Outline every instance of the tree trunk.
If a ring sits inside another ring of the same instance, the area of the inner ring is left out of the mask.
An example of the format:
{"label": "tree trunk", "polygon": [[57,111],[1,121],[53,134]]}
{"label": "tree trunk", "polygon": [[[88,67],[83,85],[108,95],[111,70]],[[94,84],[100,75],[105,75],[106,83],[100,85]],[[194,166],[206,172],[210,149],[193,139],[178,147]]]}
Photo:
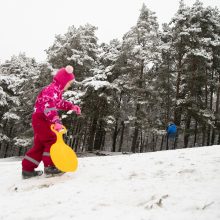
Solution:
{"label": "tree trunk", "polygon": [[103,122],[101,119],[99,122],[99,125],[97,129],[96,130],[94,145],[94,149],[97,150],[101,150],[102,141],[103,137]]}
{"label": "tree trunk", "polygon": [[[209,146],[211,141],[211,127],[209,124],[207,132],[207,146]],[[213,96],[214,90],[213,92],[213,88],[211,85],[210,92],[210,106],[209,104],[210,108],[211,112],[213,108]],[[212,71],[211,79],[213,82],[214,78],[214,71]]]}
{"label": "tree trunk", "polygon": [[93,118],[89,128],[89,132],[87,142],[87,147],[88,151],[93,151],[94,147],[94,141],[96,129],[97,123],[97,118]]}
{"label": "tree trunk", "polygon": [[75,127],[76,127],[76,128],[74,132],[73,131],[74,135],[73,136],[72,147],[75,151],[76,153],[78,149],[77,150],[79,141],[79,136],[78,136],[81,126],[81,122],[80,124],[78,120]]}
{"label": "tree trunk", "polygon": [[[165,121],[167,125],[170,120],[171,122],[171,101],[172,103],[171,96],[171,89],[169,85],[170,85],[170,74],[168,74],[167,82],[168,86],[167,91],[167,106],[166,104],[167,108],[167,113]],[[170,72],[170,61],[169,54],[167,59],[168,61],[168,67],[167,71]]]}
{"label": "tree trunk", "polygon": [[[177,71],[178,71],[176,86],[176,101],[174,111],[174,122],[178,128],[179,126],[180,128],[182,113],[182,107],[178,106],[177,101],[179,100],[180,96],[181,76],[182,78],[182,54],[180,53],[179,55]],[[178,138],[179,134],[178,133],[180,132],[177,132],[175,142],[174,140],[174,144],[173,148],[176,149],[177,145]],[[169,146],[168,148],[168,137],[167,140],[166,149],[168,150]]]}
{"label": "tree trunk", "polygon": [[211,145],[214,145],[215,143],[215,139],[216,133],[215,128],[212,128],[212,132],[211,141]]}
{"label": "tree trunk", "polygon": [[144,138],[141,144],[140,151],[140,153],[143,153],[145,149],[145,138]]}
{"label": "tree trunk", "polygon": [[84,148],[86,151],[86,144],[88,129],[88,124],[84,129],[84,133],[82,137],[83,138],[82,145],[82,152],[84,152]]}
{"label": "tree trunk", "polygon": [[168,134],[166,134],[166,150],[169,150],[169,143]]}
{"label": "tree trunk", "polygon": [[178,136],[179,131],[177,131],[176,137],[174,141],[174,144],[173,149],[177,149],[177,146],[179,135]]}
{"label": "tree trunk", "polygon": [[220,130],[218,134],[218,139],[217,144],[220,145]]}
{"label": "tree trunk", "polygon": [[208,72],[206,68],[206,74],[205,87],[205,103],[206,109],[208,106],[208,80],[209,76],[208,78]]}
{"label": "tree trunk", "polygon": [[9,143],[8,143],[5,145],[4,158],[7,158],[7,155],[9,147]]}
{"label": "tree trunk", "polygon": [[139,130],[138,125],[136,124],[133,138],[132,142],[132,146],[131,150],[134,154],[136,152],[137,142]]}
{"label": "tree trunk", "polygon": [[134,154],[136,152],[137,142],[138,137],[139,133],[139,124],[138,120],[139,116],[140,104],[137,104],[136,112],[135,116],[136,114],[135,128],[133,137],[131,150]]}
{"label": "tree trunk", "polygon": [[207,140],[206,145],[209,146],[210,145],[210,141],[211,129],[210,125],[208,125],[207,134]]}
{"label": "tree trunk", "polygon": [[146,137],[145,151],[148,152],[149,150],[148,151],[149,147],[149,136]]}
{"label": "tree trunk", "polygon": [[122,126],[121,131],[121,133],[119,147],[119,152],[123,151],[122,150],[123,141],[124,137],[124,133],[125,125],[123,120],[121,123],[121,128]]}
{"label": "tree trunk", "polygon": [[103,128],[102,133],[101,146],[101,150],[105,150],[105,140],[106,132]]}
{"label": "tree trunk", "polygon": [[190,131],[191,117],[192,116],[188,115],[186,121],[185,127],[184,142],[184,148],[187,148],[188,146],[189,139],[190,133],[189,129]]}
{"label": "tree trunk", "polygon": [[164,136],[163,134],[161,141],[160,150],[161,152],[163,149]]}
{"label": "tree trunk", "polygon": [[116,152],[116,146],[118,131],[118,119],[116,119],[115,127],[114,130],[113,135],[112,148],[112,152]]}
{"label": "tree trunk", "polygon": [[[220,76],[219,78],[219,82],[217,88],[216,102],[215,117],[216,117],[219,115],[219,111],[220,95]],[[218,129],[218,119],[216,118],[215,121],[215,128],[213,128],[211,143],[213,146],[215,143],[216,130]]]}
{"label": "tree trunk", "polygon": [[154,153],[155,150],[155,135],[153,134],[152,136],[151,149]]}
{"label": "tree trunk", "polygon": [[206,136],[206,126],[203,126],[202,137],[202,146],[205,146]]}
{"label": "tree trunk", "polygon": [[195,147],[197,144],[197,139],[198,127],[198,123],[196,119],[195,123],[194,136],[194,141],[193,146]]}
{"label": "tree trunk", "polygon": [[157,149],[157,144],[158,138],[157,134],[155,139],[154,146],[154,151],[158,150]]}
{"label": "tree trunk", "polygon": [[[119,119],[120,118],[116,117],[116,121],[113,135],[112,150],[113,152],[117,152],[116,151],[117,137],[120,129],[118,129],[118,123]],[[118,111],[120,112],[122,99],[123,91],[121,91],[119,99]]]}
{"label": "tree trunk", "polygon": [[177,104],[178,99],[179,101],[180,95],[180,89],[181,81],[181,77],[182,71],[181,73],[182,65],[182,57],[183,56],[179,55],[178,68],[177,67],[178,72],[176,86],[176,101],[174,113],[174,123],[178,126],[180,126],[182,110],[181,109]]}
{"label": "tree trunk", "polygon": [[140,147],[139,152],[142,153],[143,153],[143,147],[144,149],[143,141],[144,143],[143,139],[143,135],[141,130],[140,137]]}
{"label": "tree trunk", "polygon": [[[138,102],[137,104],[135,116],[136,118],[135,124],[135,128],[133,137],[131,150],[134,154],[136,151],[138,138],[140,125],[140,112],[141,104],[140,106],[139,102],[141,99],[142,98],[138,98]],[[138,85],[138,89],[142,89],[143,87],[143,76],[144,64],[144,60],[142,60],[142,63],[140,69],[140,75]]]}

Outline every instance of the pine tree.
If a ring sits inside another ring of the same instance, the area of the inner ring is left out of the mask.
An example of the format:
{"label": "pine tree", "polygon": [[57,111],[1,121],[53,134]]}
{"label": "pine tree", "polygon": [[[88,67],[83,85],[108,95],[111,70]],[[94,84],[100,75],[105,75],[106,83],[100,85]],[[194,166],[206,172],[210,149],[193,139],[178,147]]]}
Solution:
{"label": "pine tree", "polygon": [[98,46],[97,43],[97,38],[95,35],[95,31],[97,28],[89,24],[76,28],[73,26],[69,27],[67,33],[63,35],[57,35],[53,44],[48,50],[46,50],[48,57],[48,62],[55,68],[60,68],[67,65],[72,65],[75,69],[74,71],[77,76],[77,79],[80,81],[87,77],[92,76],[91,70],[95,67],[96,63]]}
{"label": "pine tree", "polygon": [[[132,97],[134,108],[134,130],[132,144],[132,152],[136,152],[136,149],[138,149],[138,138],[141,136],[143,124],[149,123],[146,110],[149,111],[149,105],[148,100],[151,92],[147,85],[152,79],[150,74],[152,67],[157,65],[158,59],[158,44],[159,40],[158,29],[158,24],[155,15],[143,4],[140,15],[137,22],[136,26],[132,27],[130,31],[124,35],[123,41],[123,45],[122,49],[127,59],[126,72],[129,76],[129,80],[128,84],[132,93]],[[148,124],[148,128],[152,125]]]}
{"label": "pine tree", "polygon": [[[1,157],[11,156],[24,154],[28,147],[31,147],[33,133],[30,125],[31,123],[31,115],[33,112],[33,108],[34,102],[38,92],[42,88],[43,84],[48,78],[45,74],[42,81],[43,64],[39,66],[33,58],[28,58],[25,54],[21,54],[17,56],[12,56],[11,60],[7,61],[0,66],[1,74],[0,73],[1,81],[1,86],[4,97],[3,102],[4,107],[1,112],[1,125],[2,123],[1,132],[4,139],[1,144]],[[49,72],[48,76],[50,76]]]}
{"label": "pine tree", "polygon": [[210,137],[210,130],[213,125],[214,112],[213,111],[213,98],[217,88],[213,83],[217,76],[213,66],[214,55],[213,51],[217,51],[211,46],[219,34],[216,27],[219,16],[218,10],[210,8],[204,8],[202,3],[197,0],[191,8],[185,6],[184,2],[181,0],[179,9],[169,26],[168,36],[170,36],[169,45],[169,51],[171,51],[171,63],[176,74],[176,92],[174,114],[174,121],[179,127],[179,128],[184,126],[184,146],[187,147],[189,142],[189,138],[193,127],[194,133],[194,146],[198,140],[198,132],[203,132],[203,139],[202,144],[205,145],[206,133],[206,126],[208,126],[207,135],[207,145],[209,145]]}

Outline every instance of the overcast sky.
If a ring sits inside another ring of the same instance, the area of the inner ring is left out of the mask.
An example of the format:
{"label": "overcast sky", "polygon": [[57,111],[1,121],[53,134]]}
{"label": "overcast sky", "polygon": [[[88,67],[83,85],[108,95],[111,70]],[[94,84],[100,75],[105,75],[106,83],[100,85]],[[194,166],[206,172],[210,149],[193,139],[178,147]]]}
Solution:
{"label": "overcast sky", "polygon": [[[0,7],[0,62],[4,62],[5,60],[10,58],[13,54],[17,55],[21,52],[25,52],[27,56],[35,57],[37,61],[42,61],[46,59],[46,54],[44,50],[51,46],[54,40],[55,34],[63,34],[67,32],[67,28],[72,25],[78,28],[80,26],[89,23],[99,28],[96,33],[96,35],[99,39],[99,43],[104,42],[108,43],[112,39],[116,38],[121,39],[124,34],[135,24],[138,18],[142,4],[145,3],[147,7],[156,13],[160,25],[165,22],[169,22],[171,18],[177,11],[179,4],[179,0],[61,0],[1,0]],[[217,6],[220,10],[220,0],[202,0],[205,6]],[[196,1],[193,0],[185,0],[185,3],[190,6]]]}

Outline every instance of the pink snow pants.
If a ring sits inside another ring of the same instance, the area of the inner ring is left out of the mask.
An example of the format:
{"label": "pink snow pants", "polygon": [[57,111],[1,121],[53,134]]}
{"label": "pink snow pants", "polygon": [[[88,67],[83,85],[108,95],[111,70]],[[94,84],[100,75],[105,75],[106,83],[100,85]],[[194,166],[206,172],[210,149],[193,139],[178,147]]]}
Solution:
{"label": "pink snow pants", "polygon": [[23,160],[22,161],[22,170],[27,171],[32,171],[36,168],[37,168],[41,161],[43,161],[45,167],[54,165],[50,157],[50,149],[52,145],[56,142],[56,135],[52,132],[50,128],[51,124],[49,121],[47,121],[43,113],[34,113],[32,116],[32,125],[34,133],[34,144],[32,148],[28,151],[27,152]]}

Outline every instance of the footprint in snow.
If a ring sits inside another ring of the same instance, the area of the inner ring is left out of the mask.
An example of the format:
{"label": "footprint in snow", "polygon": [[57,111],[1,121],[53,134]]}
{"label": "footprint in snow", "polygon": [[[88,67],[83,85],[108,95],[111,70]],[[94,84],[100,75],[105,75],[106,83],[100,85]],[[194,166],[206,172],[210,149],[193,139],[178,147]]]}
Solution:
{"label": "footprint in snow", "polygon": [[195,172],[195,169],[184,169],[178,172],[180,174],[190,174]]}

